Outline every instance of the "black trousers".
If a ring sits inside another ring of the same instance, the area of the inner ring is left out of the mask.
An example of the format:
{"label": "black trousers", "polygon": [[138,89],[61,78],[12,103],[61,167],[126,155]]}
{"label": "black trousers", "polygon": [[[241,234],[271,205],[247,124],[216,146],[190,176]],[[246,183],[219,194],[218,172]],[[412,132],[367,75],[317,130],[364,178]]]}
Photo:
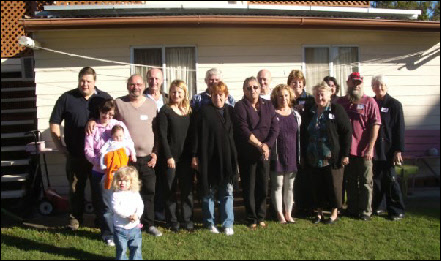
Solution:
{"label": "black trousers", "polygon": [[310,174],[307,168],[303,168],[299,167],[294,184],[294,198],[296,213],[298,215],[308,215],[311,213],[313,206],[313,199],[312,194],[311,179]]}
{"label": "black trousers", "polygon": [[311,168],[310,170],[312,186],[314,205],[315,208],[342,208],[342,190],[343,176],[344,168],[333,169],[329,166],[321,168]]}
{"label": "black trousers", "polygon": [[[84,157],[80,157],[68,156],[66,164],[66,172],[70,187],[70,191],[69,195],[71,207],[70,218],[76,218],[79,222],[81,224],[83,220],[84,206],[85,195],[86,181],[90,178],[93,165]],[[94,202],[93,206],[97,206],[99,198],[96,197],[96,193],[92,192],[92,201]]]}
{"label": "black trousers", "polygon": [[255,162],[247,162],[245,161],[239,162],[240,173],[241,177],[241,182],[243,190],[243,196],[246,209],[246,219],[249,224],[257,224],[257,223],[265,220],[266,216],[266,203],[268,191],[269,167],[269,160],[262,160],[262,159]]}
{"label": "black trousers", "polygon": [[156,177],[154,168],[150,168],[147,164],[150,160],[152,156],[147,156],[145,157],[137,157],[137,162],[130,162],[129,165],[134,166],[138,170],[138,174],[141,181],[142,182],[141,193],[140,193],[143,200],[144,206],[144,212],[141,221],[145,227],[146,230],[148,230],[150,226],[154,226],[154,201],[155,189]]}
{"label": "black trousers", "polygon": [[398,182],[397,177],[394,166],[388,161],[373,161],[373,196],[372,207],[373,211],[384,210],[384,196],[386,200],[386,209],[389,215],[395,215],[404,214],[405,207],[404,204],[400,187]]}
{"label": "black trousers", "polygon": [[164,193],[166,201],[166,219],[167,223],[175,226],[179,222],[177,212],[177,188],[179,185],[181,204],[181,213],[183,222],[185,223],[187,227],[192,225],[193,205],[193,192],[192,194],[193,173],[190,160],[185,160],[176,163],[176,168],[172,169],[164,166],[165,174],[164,172],[166,182],[164,188]]}

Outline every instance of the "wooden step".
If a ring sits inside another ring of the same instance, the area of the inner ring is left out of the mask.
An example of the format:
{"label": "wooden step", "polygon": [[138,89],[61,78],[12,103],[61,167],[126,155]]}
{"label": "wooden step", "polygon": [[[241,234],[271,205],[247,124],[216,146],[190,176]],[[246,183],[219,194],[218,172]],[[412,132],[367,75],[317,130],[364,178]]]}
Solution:
{"label": "wooden step", "polygon": [[36,101],[36,97],[23,97],[21,98],[15,98],[5,99],[1,99],[1,103],[19,102],[28,101]]}
{"label": "wooden step", "polygon": [[35,91],[35,87],[18,87],[14,88],[3,88],[2,87],[1,92],[12,92],[29,91]]}
{"label": "wooden step", "polygon": [[15,133],[2,133],[1,136],[2,139],[19,138],[32,137],[32,134],[26,134],[26,132],[17,132]]}
{"label": "wooden step", "polygon": [[20,189],[20,190],[2,191],[1,192],[1,198],[4,199],[21,198],[26,194],[25,189]]}
{"label": "wooden step", "polygon": [[2,110],[1,112],[2,114],[19,113],[28,113],[37,112],[37,109],[35,108],[27,108],[23,109],[10,109]]}
{"label": "wooden step", "polygon": [[23,151],[26,150],[26,146],[2,146],[1,149],[2,152],[19,151]]}
{"label": "wooden step", "polygon": [[12,166],[20,166],[29,165],[29,161],[28,159],[26,160],[20,160],[4,161],[2,159],[1,163],[1,167]]}
{"label": "wooden step", "polygon": [[28,173],[21,173],[23,174],[19,174],[5,175],[1,176],[1,182],[21,182],[26,181],[26,180]]}
{"label": "wooden step", "polygon": [[33,120],[18,120],[16,121],[1,121],[1,126],[20,125],[26,125],[33,124],[36,122]]}

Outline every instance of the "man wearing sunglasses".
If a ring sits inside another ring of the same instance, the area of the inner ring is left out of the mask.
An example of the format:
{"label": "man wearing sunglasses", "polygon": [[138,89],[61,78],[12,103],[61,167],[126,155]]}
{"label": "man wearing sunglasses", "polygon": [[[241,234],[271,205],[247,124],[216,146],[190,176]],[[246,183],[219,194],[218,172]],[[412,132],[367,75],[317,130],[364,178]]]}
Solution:
{"label": "man wearing sunglasses", "polygon": [[239,166],[246,210],[247,220],[250,229],[255,230],[258,225],[263,228],[267,226],[265,222],[266,214],[266,205],[269,170],[269,165],[270,149],[273,145],[278,135],[279,127],[275,110],[271,102],[263,99],[260,96],[261,90],[258,81],[255,77],[246,78],[243,86],[244,98],[235,104],[234,108],[235,116],[235,124],[234,133],[238,156]]}

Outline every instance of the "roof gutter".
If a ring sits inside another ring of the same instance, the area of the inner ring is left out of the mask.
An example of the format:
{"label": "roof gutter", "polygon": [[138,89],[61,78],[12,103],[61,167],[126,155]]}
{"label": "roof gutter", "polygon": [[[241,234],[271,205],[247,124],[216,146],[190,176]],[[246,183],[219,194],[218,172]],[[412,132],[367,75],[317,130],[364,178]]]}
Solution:
{"label": "roof gutter", "polygon": [[156,27],[160,26],[173,27],[200,27],[221,26],[244,27],[278,27],[316,29],[338,29],[393,30],[440,32],[440,22],[407,21],[368,19],[336,18],[323,18],[280,16],[254,16],[232,15],[189,15],[187,16],[158,16],[136,17],[98,18],[66,18],[22,19],[18,22],[29,32],[45,30],[72,29],[100,29],[136,27]]}
{"label": "roof gutter", "polygon": [[288,5],[280,5],[276,4],[272,5],[250,4],[245,1],[220,1],[200,1],[196,2],[190,1],[189,2],[183,1],[179,2],[173,1],[168,2],[164,1],[159,2],[149,1],[145,4],[125,5],[75,5],[65,6],[49,5],[44,7],[44,11],[36,14],[38,15],[60,15],[60,16],[72,14],[98,14],[102,15],[118,13],[122,16],[132,14],[138,14],[143,15],[150,14],[163,15],[176,13],[183,14],[199,13],[203,14],[207,13],[212,14],[214,13],[219,15],[228,13],[255,14],[267,15],[276,14],[295,14],[299,15],[304,14],[315,15],[352,15],[363,16],[359,18],[366,18],[387,16],[394,17],[391,19],[411,19],[415,20],[421,14],[421,10],[407,10],[358,7],[328,6]]}

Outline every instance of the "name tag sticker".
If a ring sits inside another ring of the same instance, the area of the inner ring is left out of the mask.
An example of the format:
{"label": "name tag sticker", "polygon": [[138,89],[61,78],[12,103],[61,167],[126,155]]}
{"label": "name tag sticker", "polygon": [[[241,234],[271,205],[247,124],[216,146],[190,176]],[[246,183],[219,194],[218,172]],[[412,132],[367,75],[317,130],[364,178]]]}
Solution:
{"label": "name tag sticker", "polygon": [[335,119],[335,118],[334,114],[330,113],[329,114],[329,119]]}
{"label": "name tag sticker", "polygon": [[304,105],[305,103],[305,101],[299,101],[299,105]]}
{"label": "name tag sticker", "polygon": [[357,106],[357,110],[363,110],[364,108],[364,104],[358,104]]}
{"label": "name tag sticker", "polygon": [[146,115],[141,115],[140,118],[140,120],[144,121],[148,120],[148,116]]}
{"label": "name tag sticker", "polygon": [[381,112],[385,112],[385,113],[389,112],[389,108],[384,108],[383,106],[381,109]]}

